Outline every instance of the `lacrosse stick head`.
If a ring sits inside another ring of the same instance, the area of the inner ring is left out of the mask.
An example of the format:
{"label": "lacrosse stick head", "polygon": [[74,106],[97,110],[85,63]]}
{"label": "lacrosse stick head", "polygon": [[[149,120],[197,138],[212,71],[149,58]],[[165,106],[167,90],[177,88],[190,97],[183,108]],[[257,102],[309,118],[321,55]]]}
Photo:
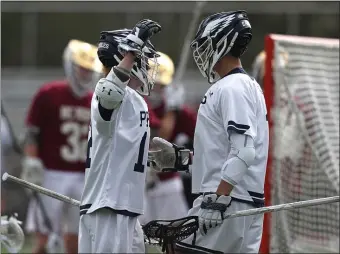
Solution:
{"label": "lacrosse stick head", "polygon": [[190,216],[179,219],[173,220],[157,220],[151,221],[142,227],[147,240],[151,243],[151,242],[158,241],[158,244],[162,246],[163,253],[169,245],[173,245],[174,242],[181,241],[193,234],[195,234],[199,227],[198,220],[198,216]]}
{"label": "lacrosse stick head", "polygon": [[8,251],[12,253],[19,253],[22,248],[25,239],[23,231],[20,225],[22,222],[17,220],[16,216],[11,216],[9,219],[8,216],[2,216],[1,219],[1,224],[0,228],[1,234],[1,241]]}

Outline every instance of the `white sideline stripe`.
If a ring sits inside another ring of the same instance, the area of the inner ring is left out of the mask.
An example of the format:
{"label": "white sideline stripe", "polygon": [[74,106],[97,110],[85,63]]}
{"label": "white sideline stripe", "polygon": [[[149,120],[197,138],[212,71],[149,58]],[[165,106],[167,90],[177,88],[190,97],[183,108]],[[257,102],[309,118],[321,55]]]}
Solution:
{"label": "white sideline stripe", "polygon": [[[259,214],[271,212],[275,212],[283,210],[288,210],[306,207],[324,204],[339,202],[340,199],[339,196],[334,196],[332,197],[321,198],[315,199],[295,202],[277,205],[265,207],[246,210],[236,212],[232,214],[226,214],[224,219],[230,218],[246,216]],[[79,201],[66,196],[45,188],[39,186],[21,179],[13,176],[5,172],[2,177],[3,182],[8,180],[21,185],[32,190],[36,191],[51,197],[67,203],[71,204],[75,206],[81,206]]]}

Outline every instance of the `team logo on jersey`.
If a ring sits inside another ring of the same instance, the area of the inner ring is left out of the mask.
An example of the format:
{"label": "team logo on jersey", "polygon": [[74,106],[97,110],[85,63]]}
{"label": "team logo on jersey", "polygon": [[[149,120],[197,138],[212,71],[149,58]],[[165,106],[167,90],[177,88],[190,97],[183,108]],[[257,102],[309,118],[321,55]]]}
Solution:
{"label": "team logo on jersey", "polygon": [[145,121],[146,123],[146,127],[149,127],[149,112],[147,111],[140,111],[140,127],[142,126]]}

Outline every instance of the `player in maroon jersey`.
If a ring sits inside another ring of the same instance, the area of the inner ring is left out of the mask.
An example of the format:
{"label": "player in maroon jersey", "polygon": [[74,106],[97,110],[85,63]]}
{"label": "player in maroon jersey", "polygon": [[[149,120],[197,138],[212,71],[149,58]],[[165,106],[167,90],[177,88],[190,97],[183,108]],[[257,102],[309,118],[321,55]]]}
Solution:
{"label": "player in maroon jersey", "polygon": [[[102,65],[97,57],[97,47],[88,43],[77,40],[71,40],[65,49],[63,56],[63,62],[67,80],[55,81],[44,84],[34,96],[26,119],[27,133],[25,140],[22,178],[34,183],[79,200],[82,192],[84,177],[88,130],[90,115],[90,106],[92,95],[92,88],[102,75]],[[34,253],[45,253],[47,247],[52,252],[58,251],[52,247],[58,243],[58,235],[63,235],[65,251],[69,253],[77,253],[79,209],[43,195],[35,195],[29,207],[26,229],[37,234],[37,244]]]}
{"label": "player in maroon jersey", "polygon": [[[152,136],[160,135],[158,133],[169,133],[164,138],[171,142],[175,142],[179,145],[184,145],[193,139],[197,113],[184,105],[184,92],[183,87],[176,88],[171,85],[175,69],[173,62],[169,56],[163,53],[159,52],[160,56],[157,60],[159,64],[158,71],[154,88],[150,95],[145,99],[149,108],[149,117]],[[179,173],[159,173],[149,172],[148,178],[152,187],[147,190],[147,199],[146,212],[140,219],[142,223],[146,223],[151,220],[162,219],[175,219],[186,216],[188,208],[187,202],[185,198],[182,180]],[[175,116],[172,122],[164,120],[164,117],[167,111],[172,111]],[[168,131],[164,131],[162,126],[170,127]]]}

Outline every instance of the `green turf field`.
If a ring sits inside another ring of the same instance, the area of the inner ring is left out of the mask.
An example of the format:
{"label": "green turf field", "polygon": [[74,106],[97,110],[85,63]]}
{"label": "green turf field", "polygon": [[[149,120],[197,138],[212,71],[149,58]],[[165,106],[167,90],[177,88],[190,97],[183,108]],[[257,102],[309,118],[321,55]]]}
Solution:
{"label": "green turf field", "polygon": [[[20,253],[32,253],[32,247],[34,244],[34,238],[30,236],[26,236],[25,238],[25,242],[24,246],[21,251]],[[2,254],[6,254],[8,253],[6,249],[5,249],[3,245],[1,247],[1,252]]]}

